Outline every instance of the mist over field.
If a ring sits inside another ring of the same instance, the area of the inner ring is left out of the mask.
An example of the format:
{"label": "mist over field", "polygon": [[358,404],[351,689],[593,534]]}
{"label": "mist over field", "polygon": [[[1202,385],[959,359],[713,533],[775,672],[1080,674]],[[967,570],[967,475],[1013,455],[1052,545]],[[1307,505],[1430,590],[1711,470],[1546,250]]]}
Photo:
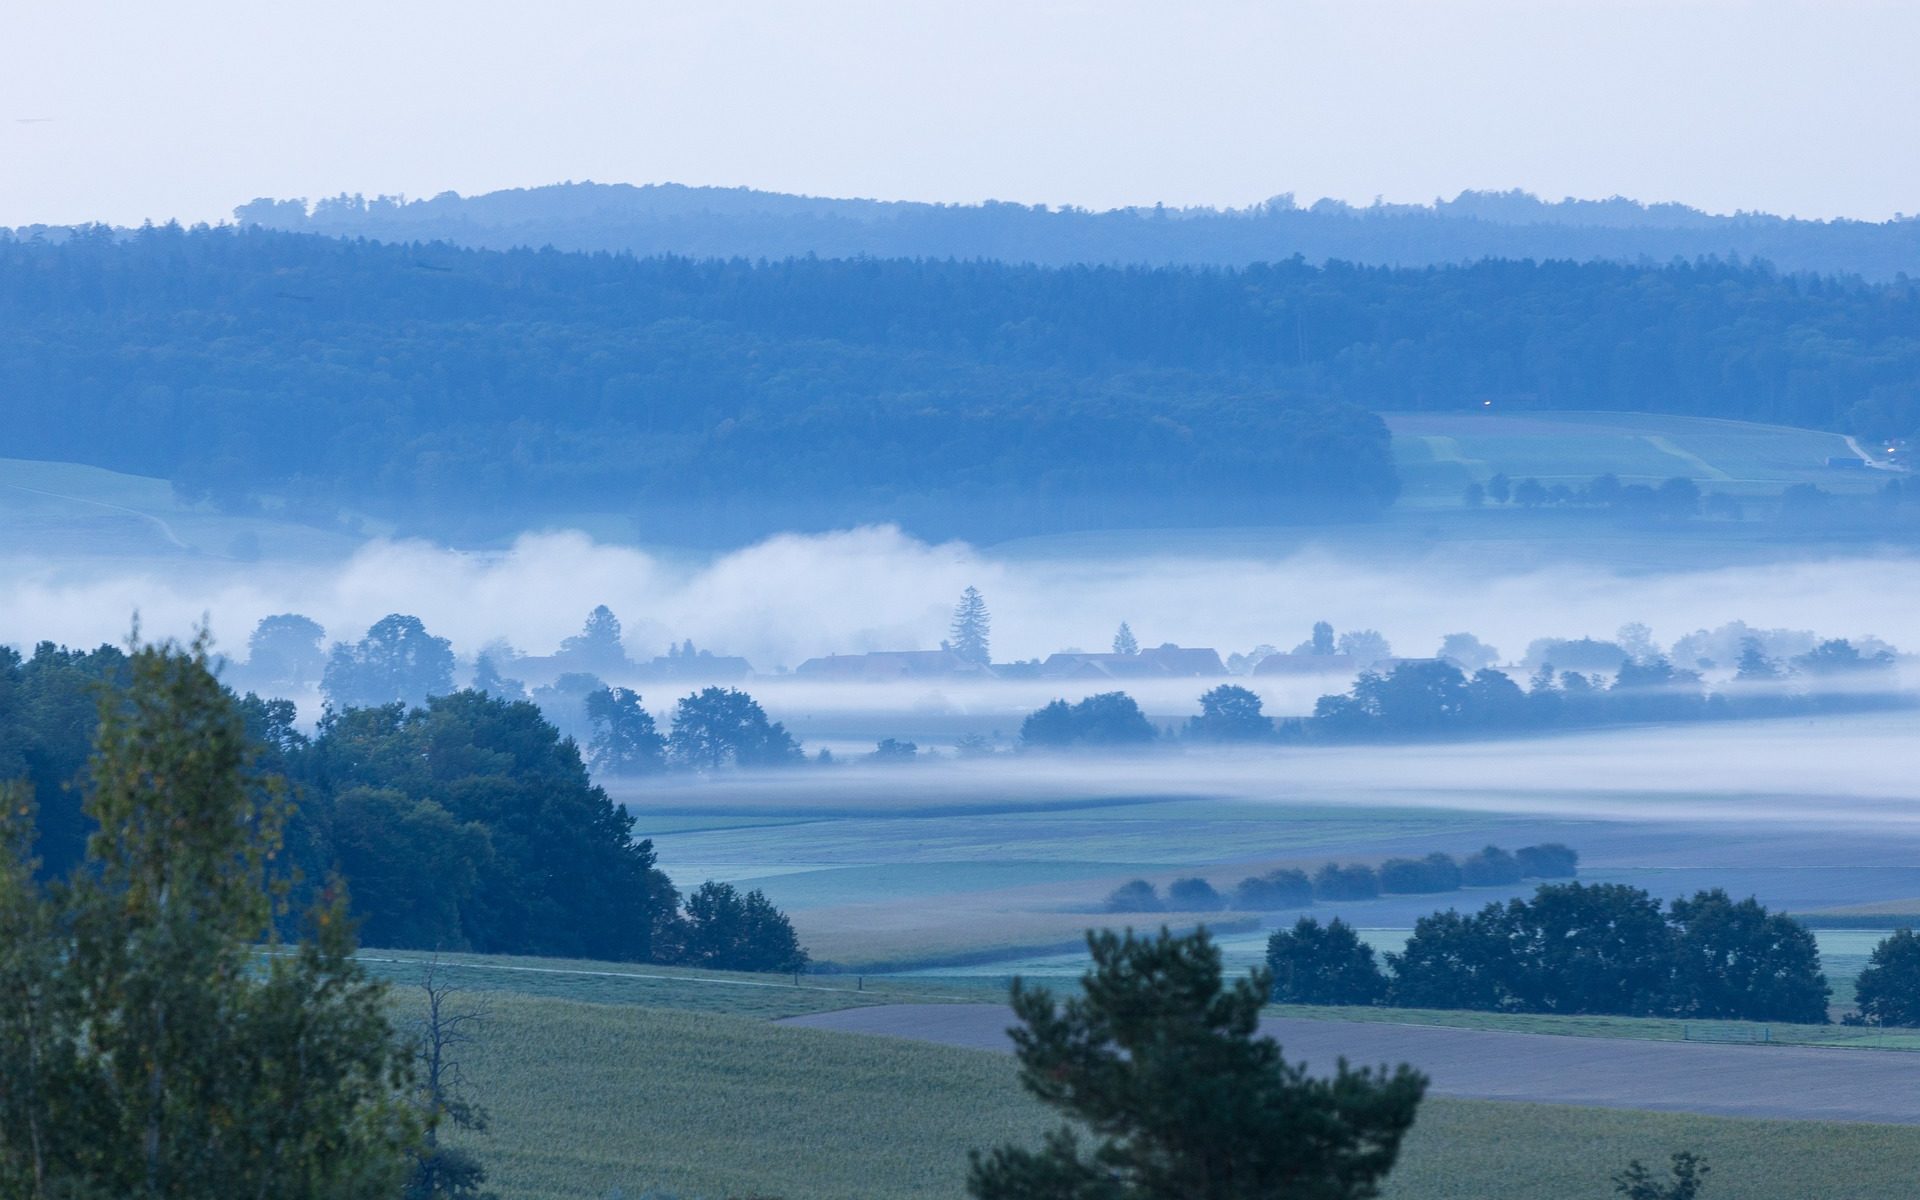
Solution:
{"label": "mist over field", "polygon": [[1325,547],[1275,557],[1182,553],[1169,537],[1142,551],[1031,558],[958,543],[927,544],[887,526],[775,537],[733,552],[696,558],[601,543],[577,532],[527,534],[498,553],[458,551],[418,541],[372,541],[341,563],[321,565],[149,562],[144,565],[11,562],[0,582],[0,606],[16,644],[45,639],[80,645],[123,640],[135,613],[148,636],[186,636],[204,617],[226,653],[243,656],[246,635],[261,616],[293,610],[319,620],[334,640],[351,640],[388,612],[413,613],[467,656],[501,636],[525,653],[547,654],[602,602],[620,615],[630,655],[643,660],[686,638],[716,653],[739,654],[768,674],[822,654],[937,647],[959,591],[975,585],[989,598],[996,661],[1040,657],[1059,649],[1104,650],[1119,622],[1127,621],[1143,643],[1212,646],[1224,656],[1265,643],[1287,650],[1323,618],[1342,630],[1377,628],[1402,656],[1430,655],[1448,632],[1473,632],[1515,662],[1535,637],[1610,637],[1624,622],[1643,621],[1660,644],[1738,619],[1758,628],[1806,629],[1831,637],[1877,636],[1905,649],[1920,647],[1920,612],[1905,600],[1920,584],[1920,558],[1866,555],[1647,573],[1576,564],[1517,563],[1505,572],[1451,564],[1439,558],[1369,559]]}

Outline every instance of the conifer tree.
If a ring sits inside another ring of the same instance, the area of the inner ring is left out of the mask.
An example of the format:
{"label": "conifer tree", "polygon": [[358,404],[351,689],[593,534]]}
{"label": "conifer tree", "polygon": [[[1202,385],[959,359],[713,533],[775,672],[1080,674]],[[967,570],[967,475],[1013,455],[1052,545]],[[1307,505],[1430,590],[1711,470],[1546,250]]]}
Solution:
{"label": "conifer tree", "polygon": [[1164,930],[1155,938],[1089,933],[1094,968],[1083,978],[1083,995],[1058,1004],[1051,992],[1014,983],[1013,1005],[1022,1025],[1012,1031],[1025,1089],[1071,1118],[1036,1151],[1007,1146],[973,1158],[968,1190],[980,1200],[1360,1200],[1377,1195],[1425,1091],[1425,1077],[1403,1065],[1391,1072],[1349,1068],[1343,1061],[1332,1077],[1317,1077],[1283,1059],[1279,1045],[1258,1033],[1258,1016],[1272,986],[1265,970],[1223,987],[1220,953],[1204,930],[1178,938]]}
{"label": "conifer tree", "polygon": [[990,615],[983,598],[976,588],[968,586],[956,606],[950,630],[949,648],[964,661],[984,665],[991,662],[990,645]]}

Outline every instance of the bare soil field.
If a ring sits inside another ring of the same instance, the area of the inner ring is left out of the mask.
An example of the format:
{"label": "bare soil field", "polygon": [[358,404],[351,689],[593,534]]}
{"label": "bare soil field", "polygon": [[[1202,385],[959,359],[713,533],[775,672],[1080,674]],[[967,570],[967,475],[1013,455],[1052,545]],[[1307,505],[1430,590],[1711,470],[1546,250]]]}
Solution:
{"label": "bare soil field", "polygon": [[[1450,1097],[1771,1118],[1920,1125],[1920,1055],[1786,1046],[1648,1042],[1268,1017],[1260,1028],[1281,1043],[1289,1058],[1323,1070],[1342,1057],[1355,1064],[1409,1062],[1432,1076],[1434,1094]],[[1005,1030],[1012,1021],[1010,1011],[999,1005],[886,1005],[795,1017],[785,1025],[900,1038],[966,1048],[1011,1051]]]}

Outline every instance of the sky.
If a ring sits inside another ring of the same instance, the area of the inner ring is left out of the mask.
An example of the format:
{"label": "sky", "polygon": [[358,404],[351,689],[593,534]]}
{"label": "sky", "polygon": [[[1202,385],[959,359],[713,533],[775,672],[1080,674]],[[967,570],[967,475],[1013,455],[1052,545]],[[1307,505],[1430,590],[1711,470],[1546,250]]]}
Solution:
{"label": "sky", "polygon": [[298,5],[212,0],[21,0],[0,12],[0,224],[221,220],[249,198],[471,192],[572,180],[739,185],[820,195],[1084,205],[1247,205],[1280,193],[1416,203],[1469,188],[1523,187],[1542,195],[1678,200],[1704,208],[1879,219],[1920,210],[1920,73],[1912,70],[1920,7],[1905,0],[1155,0],[814,0],[799,2],[591,0],[348,0]]}

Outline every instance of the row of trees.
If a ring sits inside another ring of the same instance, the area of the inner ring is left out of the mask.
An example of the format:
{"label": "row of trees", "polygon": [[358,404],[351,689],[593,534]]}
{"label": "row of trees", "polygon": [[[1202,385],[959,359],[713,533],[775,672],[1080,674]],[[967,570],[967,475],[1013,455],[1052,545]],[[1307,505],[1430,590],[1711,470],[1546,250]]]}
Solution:
{"label": "row of trees", "polygon": [[1307,260],[1428,265],[1486,259],[1664,263],[1713,255],[1775,263],[1781,271],[1920,278],[1920,233],[1911,221],[1814,220],[1755,213],[1713,214],[1673,202],[1645,203],[1626,198],[1544,200],[1522,190],[1472,190],[1427,204],[1352,204],[1332,197],[1302,203],[1289,192],[1243,208],[1133,206],[1106,210],[997,201],[958,204],[825,198],[729,188],[571,182],[465,196],[449,191],[427,198],[343,194],[314,201],[261,198],[233,210],[240,223],[402,243],[442,241],[486,247],[551,246],[567,250],[774,260],[809,257],[1021,261],[1063,266],[1090,263],[1237,265],[1300,255]]}
{"label": "row of trees", "polygon": [[1469,916],[1452,910],[1420,919],[1403,950],[1385,955],[1386,972],[1351,927],[1337,918],[1323,926],[1310,916],[1270,937],[1268,951],[1276,1000],[1285,1003],[1364,1005],[1386,1003],[1409,1007],[1521,1012],[1644,1015],[1826,1023],[1830,991],[1812,934],[1784,914],[1772,913],[1751,898],[1736,903],[1718,888],[1663,905],[1649,893],[1623,884],[1543,884],[1531,898],[1494,903]]}
{"label": "row of trees", "polygon": [[1463,490],[1463,503],[1474,509],[1490,503],[1529,509],[1578,507],[1611,510],[1630,515],[1679,520],[1702,514],[1737,518],[1740,514],[1739,502],[1723,495],[1705,496],[1690,477],[1670,477],[1658,485],[1623,484],[1615,474],[1603,474],[1583,485],[1545,484],[1529,476],[1516,482],[1500,472],[1483,483],[1471,482]]}
{"label": "row of trees", "polygon": [[1460,860],[1439,851],[1420,858],[1389,858],[1377,867],[1360,863],[1325,863],[1312,875],[1298,869],[1281,868],[1243,879],[1226,895],[1202,877],[1187,877],[1171,882],[1163,899],[1152,883],[1142,879],[1132,880],[1111,892],[1103,905],[1107,912],[1204,912],[1232,908],[1239,911],[1264,912],[1309,906],[1314,902],[1364,900],[1387,894],[1423,894],[1451,891],[1465,887],[1510,885],[1528,879],[1568,878],[1577,874],[1578,852],[1557,842],[1523,847],[1512,853],[1490,845]]}
{"label": "row of trees", "polygon": [[[1320,696],[1311,718],[1289,724],[1288,734],[1313,738],[1422,737],[1469,731],[1499,732],[1631,722],[1701,720],[1813,712],[1887,702],[1873,693],[1791,692],[1767,686],[1709,692],[1699,673],[1659,657],[1622,661],[1611,679],[1542,665],[1523,688],[1508,673],[1484,667],[1469,674],[1447,660],[1415,660],[1398,663],[1386,671],[1363,671],[1347,694]],[[1802,679],[1827,679],[1884,669],[1892,658],[1866,658],[1845,640],[1832,640],[1794,661],[1793,670]],[[1788,670],[1749,644],[1740,662],[1735,684],[1765,685],[1789,679]]]}

